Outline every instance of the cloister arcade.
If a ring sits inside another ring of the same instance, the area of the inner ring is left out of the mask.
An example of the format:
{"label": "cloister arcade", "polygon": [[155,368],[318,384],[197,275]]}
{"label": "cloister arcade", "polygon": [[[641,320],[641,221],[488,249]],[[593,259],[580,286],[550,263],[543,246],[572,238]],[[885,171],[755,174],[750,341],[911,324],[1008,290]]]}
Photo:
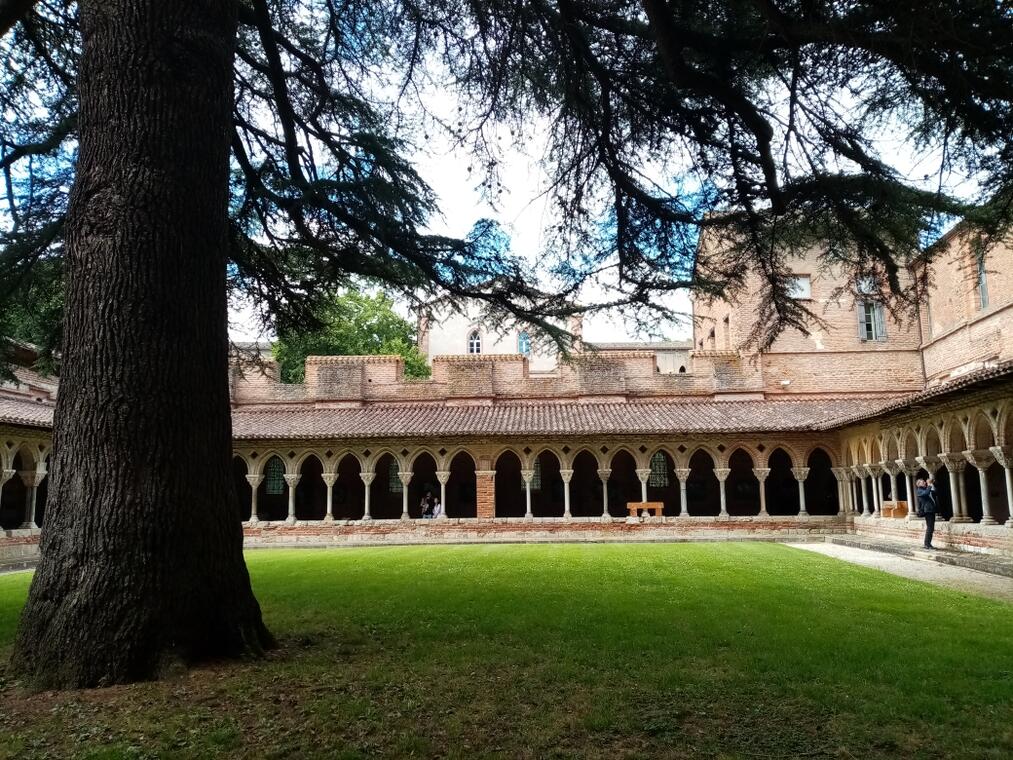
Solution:
{"label": "cloister arcade", "polygon": [[[859,513],[868,516],[880,516],[883,501],[894,499],[909,500],[918,478],[934,478],[941,516],[956,523],[1005,524],[1012,528],[1013,476],[1013,403],[1003,400],[963,406],[932,414],[908,415],[893,422],[846,430],[843,437],[845,465],[851,477],[852,501]],[[913,510],[909,510],[908,519],[914,519]]]}
{"label": "cloister arcade", "polygon": [[346,521],[421,518],[422,499],[427,491],[444,505],[444,518],[564,519],[628,517],[628,503],[661,502],[664,517],[776,517],[838,514],[847,502],[849,472],[836,464],[840,457],[834,445],[795,441],[772,446],[759,442],[726,443],[716,440],[687,444],[661,442],[550,442],[505,444],[456,442],[441,446],[387,442],[375,446],[302,445],[237,450],[234,461],[235,479],[244,522]]}

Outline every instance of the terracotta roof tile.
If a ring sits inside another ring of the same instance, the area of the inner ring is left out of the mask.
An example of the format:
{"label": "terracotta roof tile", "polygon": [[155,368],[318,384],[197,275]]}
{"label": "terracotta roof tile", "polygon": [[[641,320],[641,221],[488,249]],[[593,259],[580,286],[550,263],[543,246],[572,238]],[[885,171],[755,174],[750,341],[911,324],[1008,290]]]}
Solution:
{"label": "terracotta roof tile", "polygon": [[52,427],[53,412],[54,406],[50,404],[40,403],[30,400],[11,397],[0,396],[0,423],[21,426],[26,426],[47,429]]}
{"label": "terracotta roof tile", "polygon": [[503,404],[483,406],[411,405],[375,405],[363,407],[233,411],[233,432],[236,439],[411,438],[432,436],[547,435],[599,435],[801,431],[814,430],[857,409],[870,413],[891,400],[836,400],[693,402],[670,402]]}

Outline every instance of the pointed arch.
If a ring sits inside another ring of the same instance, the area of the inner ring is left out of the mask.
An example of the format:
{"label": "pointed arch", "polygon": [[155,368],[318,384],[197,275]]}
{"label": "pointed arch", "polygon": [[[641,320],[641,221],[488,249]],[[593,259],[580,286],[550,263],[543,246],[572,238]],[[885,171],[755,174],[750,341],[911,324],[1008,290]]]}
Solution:
{"label": "pointed arch", "polygon": [[753,470],[756,460],[747,447],[739,445],[728,455],[728,467],[730,471],[725,483],[727,511],[732,516],[758,515],[760,509],[759,490],[760,484]]}
{"label": "pointed arch", "polygon": [[770,472],[763,485],[765,489],[768,514],[783,516],[798,514],[800,506],[798,483],[791,470],[795,465],[790,455],[784,446],[779,446],[769,453],[767,464]]}
{"label": "pointed arch", "polygon": [[297,520],[305,520],[318,521],[324,518],[326,511],[326,497],[327,489],[322,477],[324,468],[321,458],[315,452],[311,451],[298,458],[298,473],[300,477],[296,486],[295,501],[295,515]]}

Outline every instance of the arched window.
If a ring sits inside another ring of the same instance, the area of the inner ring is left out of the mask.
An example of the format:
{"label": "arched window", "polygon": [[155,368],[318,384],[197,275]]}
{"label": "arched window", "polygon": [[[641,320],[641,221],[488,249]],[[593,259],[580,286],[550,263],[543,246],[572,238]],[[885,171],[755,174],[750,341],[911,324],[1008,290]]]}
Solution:
{"label": "arched window", "polygon": [[404,489],[404,485],[399,476],[399,468],[396,462],[392,458],[389,463],[388,474],[388,491],[391,493],[402,493]]}
{"label": "arched window", "polygon": [[478,330],[473,330],[468,334],[467,346],[468,354],[481,354],[482,350],[482,345],[481,336]]}
{"label": "arched window", "polygon": [[683,365],[681,365],[678,370],[679,373],[686,373],[686,367]]}
{"label": "arched window", "polygon": [[534,460],[533,473],[530,487],[532,491],[541,490],[542,484],[542,476],[540,460],[541,459],[537,458]]}
{"label": "arched window", "polygon": [[518,353],[526,356],[530,354],[531,349],[531,345],[529,333],[526,331],[521,331],[518,336],[517,343],[517,347]]}
{"label": "arched window", "polygon": [[285,470],[283,462],[279,458],[275,456],[268,461],[265,467],[266,494],[271,495],[279,495],[283,493],[285,484],[284,477]]}

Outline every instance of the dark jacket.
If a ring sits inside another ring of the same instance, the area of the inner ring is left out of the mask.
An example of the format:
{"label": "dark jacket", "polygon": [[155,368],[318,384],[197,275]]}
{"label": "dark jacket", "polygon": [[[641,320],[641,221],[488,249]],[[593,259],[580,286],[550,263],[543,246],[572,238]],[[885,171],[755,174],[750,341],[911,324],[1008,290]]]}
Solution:
{"label": "dark jacket", "polygon": [[929,513],[934,514],[937,509],[935,494],[935,489],[928,487],[917,487],[916,491],[918,499],[918,514],[924,514]]}

